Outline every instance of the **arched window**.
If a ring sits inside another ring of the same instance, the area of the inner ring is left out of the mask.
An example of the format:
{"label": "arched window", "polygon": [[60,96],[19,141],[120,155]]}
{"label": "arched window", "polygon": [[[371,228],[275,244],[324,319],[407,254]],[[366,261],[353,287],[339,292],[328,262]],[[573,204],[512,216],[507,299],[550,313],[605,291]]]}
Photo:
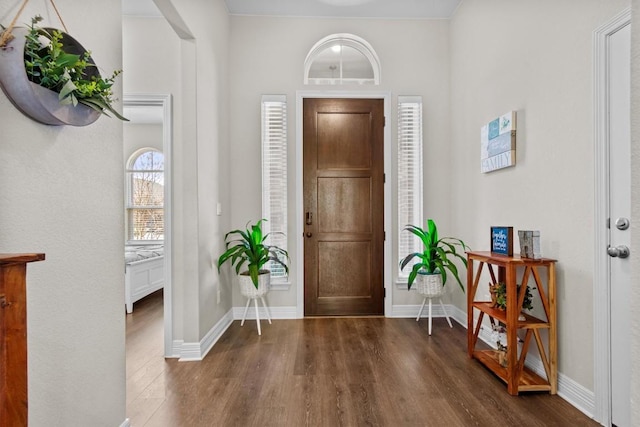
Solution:
{"label": "arched window", "polygon": [[378,85],[380,81],[380,65],[378,57],[370,44],[365,40],[355,35],[342,33],[327,36],[315,44],[306,57],[304,67],[304,84],[317,84],[342,85],[347,84],[370,85]]}
{"label": "arched window", "polygon": [[164,240],[164,157],[161,152],[150,148],[143,148],[132,155],[127,166],[127,198],[126,202],[127,224],[127,240],[132,241],[153,241]]}

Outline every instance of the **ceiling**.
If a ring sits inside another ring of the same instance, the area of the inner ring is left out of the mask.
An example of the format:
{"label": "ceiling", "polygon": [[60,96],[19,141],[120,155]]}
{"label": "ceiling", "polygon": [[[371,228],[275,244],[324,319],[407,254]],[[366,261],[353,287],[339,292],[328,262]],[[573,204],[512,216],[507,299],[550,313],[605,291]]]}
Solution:
{"label": "ceiling", "polygon": [[[392,18],[401,19],[414,19],[418,18],[441,19],[451,18],[462,0],[225,0],[230,14],[237,15],[248,15],[314,17]],[[152,0],[122,0],[123,15],[132,16],[162,16]]]}

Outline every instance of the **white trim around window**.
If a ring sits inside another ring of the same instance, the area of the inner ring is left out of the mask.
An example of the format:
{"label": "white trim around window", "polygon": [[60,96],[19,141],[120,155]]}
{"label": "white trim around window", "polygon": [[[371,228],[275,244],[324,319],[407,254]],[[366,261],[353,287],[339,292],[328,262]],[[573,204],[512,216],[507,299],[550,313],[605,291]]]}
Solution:
{"label": "white trim around window", "polygon": [[422,226],[423,222],[423,157],[422,96],[398,96],[397,154],[398,158],[397,194],[398,236],[398,261],[397,266],[398,282],[406,281],[410,268],[409,264],[404,270],[400,270],[399,260],[411,253],[421,251],[422,245],[418,238],[404,229],[407,224]]}
{"label": "white trim around window", "polygon": [[[287,213],[288,182],[287,177],[287,101],[285,95],[263,95],[261,103],[262,127],[262,218],[268,219],[263,224],[263,231],[270,234],[266,243],[287,250],[287,228],[288,224]],[[270,261],[271,281],[274,285],[288,283],[288,276],[282,266]]]}

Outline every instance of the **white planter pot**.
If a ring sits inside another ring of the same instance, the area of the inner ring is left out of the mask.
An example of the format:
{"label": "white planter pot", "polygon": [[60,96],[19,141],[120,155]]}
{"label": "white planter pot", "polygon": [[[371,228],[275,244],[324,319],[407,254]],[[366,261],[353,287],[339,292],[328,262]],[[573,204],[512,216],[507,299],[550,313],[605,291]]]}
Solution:
{"label": "white planter pot", "polygon": [[443,284],[441,275],[438,273],[436,274],[417,274],[416,280],[417,290],[419,294],[429,298],[437,297],[443,295],[445,290]]}
{"label": "white planter pot", "polygon": [[266,270],[260,270],[260,273],[258,277],[258,288],[256,288],[248,272],[244,272],[239,275],[238,276],[241,294],[248,298],[258,298],[263,296],[269,291],[270,287],[270,271]]}

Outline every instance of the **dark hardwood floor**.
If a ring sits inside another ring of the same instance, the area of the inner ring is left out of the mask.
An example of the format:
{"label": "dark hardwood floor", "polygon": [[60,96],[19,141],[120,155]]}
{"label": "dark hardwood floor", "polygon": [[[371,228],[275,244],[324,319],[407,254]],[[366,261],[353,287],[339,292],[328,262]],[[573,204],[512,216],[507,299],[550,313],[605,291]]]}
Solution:
{"label": "dark hardwood floor", "polygon": [[466,354],[466,330],[456,323],[451,330],[444,319],[435,319],[432,335],[428,337],[427,320],[371,318],[319,318],[299,320],[274,320],[272,325],[262,322],[262,336],[257,335],[255,321],[247,321],[243,327],[236,320],[202,362],[180,362],[162,357],[162,291],[136,303],[133,314],[127,316],[127,415],[134,426],[506,426],[594,426],[598,425],[561,398],[544,393],[524,394],[516,397],[507,395],[505,384]]}

